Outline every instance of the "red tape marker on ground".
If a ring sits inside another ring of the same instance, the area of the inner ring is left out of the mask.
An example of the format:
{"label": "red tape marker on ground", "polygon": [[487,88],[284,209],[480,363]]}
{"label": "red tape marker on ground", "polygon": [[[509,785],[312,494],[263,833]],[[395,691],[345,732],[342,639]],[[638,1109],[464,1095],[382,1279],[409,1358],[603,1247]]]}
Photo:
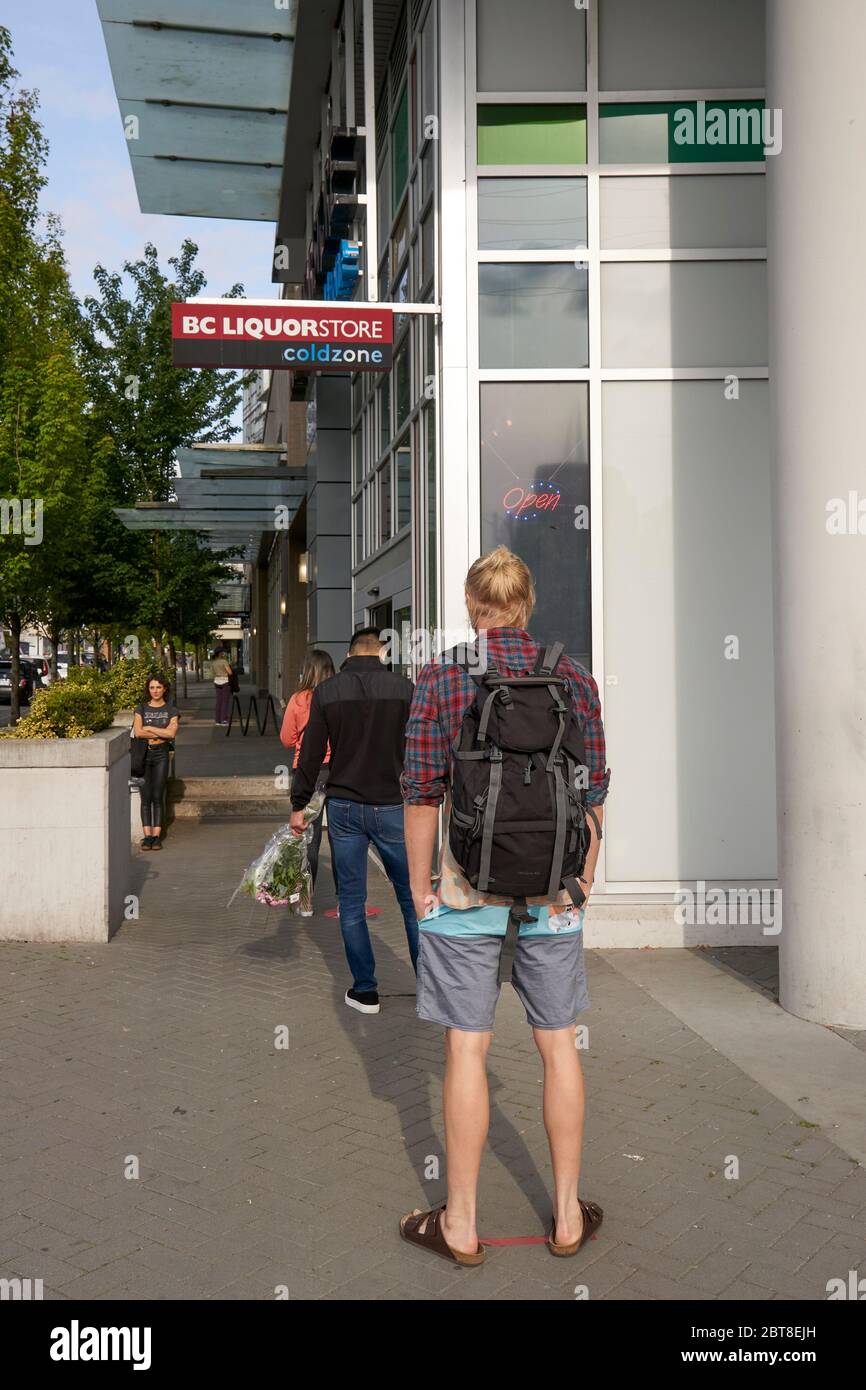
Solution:
{"label": "red tape marker on ground", "polygon": [[[326,910],[323,915],[327,918],[332,919],[339,919],[339,910],[335,908]],[[381,910],[373,907],[366,907],[366,914],[367,918],[373,917],[381,915]]]}

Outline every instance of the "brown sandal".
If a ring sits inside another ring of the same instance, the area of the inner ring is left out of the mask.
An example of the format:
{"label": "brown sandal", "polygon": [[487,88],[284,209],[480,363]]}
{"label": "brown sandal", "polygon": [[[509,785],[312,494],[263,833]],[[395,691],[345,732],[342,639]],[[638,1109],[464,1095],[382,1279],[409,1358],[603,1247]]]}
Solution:
{"label": "brown sandal", "polygon": [[[401,1219],[400,1224],[400,1233],[403,1239],[460,1266],[474,1267],[483,1264],[486,1254],[480,1243],[476,1253],[470,1254],[454,1250],[447,1244],[441,1229],[441,1217],[445,1210],[445,1205],[424,1213],[416,1210]],[[426,1228],[422,1231],[421,1227],[426,1224]]]}
{"label": "brown sandal", "polygon": [[596,1203],[578,1198],[579,1205],[583,1216],[583,1230],[579,1240],[566,1245],[557,1245],[555,1238],[555,1220],[553,1220],[550,1234],[547,1241],[548,1248],[553,1255],[560,1257],[567,1257],[575,1255],[586,1242],[600,1229],[603,1219],[603,1211]]}

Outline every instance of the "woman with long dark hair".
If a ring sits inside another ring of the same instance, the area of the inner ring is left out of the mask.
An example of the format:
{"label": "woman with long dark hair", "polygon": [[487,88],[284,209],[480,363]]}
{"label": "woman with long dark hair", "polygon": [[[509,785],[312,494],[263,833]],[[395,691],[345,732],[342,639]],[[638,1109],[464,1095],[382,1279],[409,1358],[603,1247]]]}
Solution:
{"label": "woman with long dark hair", "polygon": [[143,838],[140,845],[143,850],[161,850],[163,799],[169,771],[169,753],[178,730],[180,712],[171,701],[169,684],[162,676],[153,676],[148,679],[145,699],[134,710],[133,737],[147,739],[143,782],[140,787]]}
{"label": "woman with long dark hair", "polygon": [[[294,747],[293,769],[297,767],[304,731],[308,722],[313,691],[322,682],[335,674],[334,664],[328,652],[322,649],[313,648],[307,652],[296,693],[291,696],[284,714],[280,736],[283,746]],[[308,857],[314,885],[316,878],[324,815],[323,811],[313,822],[312,840],[308,847]],[[327,780],[330,751],[328,747],[317,785],[322,787]]]}

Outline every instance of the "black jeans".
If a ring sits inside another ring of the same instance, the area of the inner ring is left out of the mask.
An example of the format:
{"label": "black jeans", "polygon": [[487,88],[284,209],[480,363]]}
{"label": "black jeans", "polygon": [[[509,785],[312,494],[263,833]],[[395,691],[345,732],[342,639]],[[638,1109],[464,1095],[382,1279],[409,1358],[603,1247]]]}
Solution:
{"label": "black jeans", "polygon": [[140,788],[142,827],[161,827],[163,815],[163,800],[169,769],[169,751],[167,747],[147,747],[145,762],[144,781]]}

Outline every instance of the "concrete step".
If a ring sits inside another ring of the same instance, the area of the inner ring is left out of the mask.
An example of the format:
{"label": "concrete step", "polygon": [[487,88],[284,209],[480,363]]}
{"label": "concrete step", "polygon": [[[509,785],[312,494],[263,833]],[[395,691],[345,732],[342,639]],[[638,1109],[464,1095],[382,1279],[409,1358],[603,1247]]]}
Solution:
{"label": "concrete step", "polygon": [[291,813],[290,800],[285,795],[280,798],[225,798],[217,800],[209,798],[184,799],[170,804],[174,819],[274,819],[287,822]]}
{"label": "concrete step", "polygon": [[270,797],[287,799],[289,793],[284,789],[277,789],[274,775],[227,776],[175,777],[168,784],[169,799],[175,802],[183,800],[235,798],[252,798],[261,799]]}
{"label": "concrete step", "polygon": [[168,783],[168,803],[175,818],[183,819],[272,818],[287,821],[291,811],[288,790],[277,788],[273,775],[176,778]]}

